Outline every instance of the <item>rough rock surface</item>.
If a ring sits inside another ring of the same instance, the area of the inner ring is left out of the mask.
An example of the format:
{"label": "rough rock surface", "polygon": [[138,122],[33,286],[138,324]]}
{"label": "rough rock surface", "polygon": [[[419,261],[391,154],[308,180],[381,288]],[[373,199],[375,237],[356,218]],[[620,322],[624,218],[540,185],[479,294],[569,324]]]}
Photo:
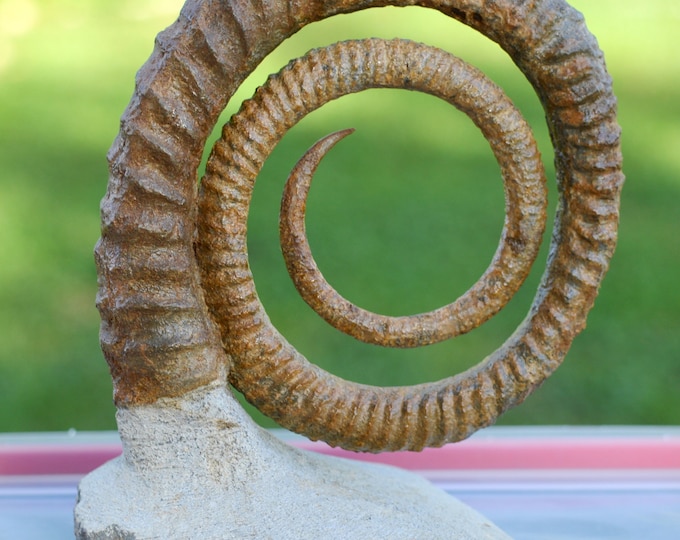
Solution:
{"label": "rough rock surface", "polygon": [[300,451],[285,444],[254,424],[225,387],[212,384],[180,398],[164,399],[160,403],[118,410],[118,422],[125,453],[82,479],[75,513],[77,538],[92,540],[133,539],[315,539],[478,539],[501,540],[509,537],[476,512],[416,475],[392,467],[372,465]]}

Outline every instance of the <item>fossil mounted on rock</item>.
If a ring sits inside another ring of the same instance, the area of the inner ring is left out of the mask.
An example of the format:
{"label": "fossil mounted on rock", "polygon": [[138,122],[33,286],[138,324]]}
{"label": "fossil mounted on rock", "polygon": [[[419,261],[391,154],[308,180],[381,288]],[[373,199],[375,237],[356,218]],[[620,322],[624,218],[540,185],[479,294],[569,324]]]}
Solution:
{"label": "fossil mounted on rock", "polygon": [[[101,343],[112,374],[124,456],[83,482],[75,518],[81,538],[147,537],[162,526],[161,536],[169,538],[170,521],[193,537],[238,537],[249,530],[258,537],[272,533],[257,512],[238,527],[223,531],[232,518],[248,515],[235,502],[248,484],[253,492],[274,464],[305,478],[281,489],[299,506],[301,483],[313,481],[315,467],[331,477],[334,465],[292,453],[247,420],[225,386],[230,382],[254,405],[285,427],[313,438],[356,451],[415,450],[463,439],[527,397],[561,363],[574,337],[582,330],[615,247],[620,189],[623,181],[615,100],[602,56],[581,15],[561,0],[516,1],[508,0],[274,2],[188,0],[177,22],[158,37],[155,52],[139,73],[135,91],[110,154],[110,182],[102,206],[102,237],[96,250],[100,281],[98,304],[102,318]],[[374,39],[339,43],[310,52],[270,78],[230,121],[213,150],[198,191],[195,179],[206,141],[229,97],[265,56],[302,26],[332,15],[383,5],[431,7],[480,31],[503,48],[533,85],[544,107],[555,151],[559,201],[546,270],[527,317],[504,344],[472,369],[437,382],[407,387],[376,387],[344,381],[307,361],[274,329],[257,296],[248,261],[246,235],[249,204],[258,171],[282,135],[309,112],[338,97],[369,88],[404,88],[439,96],[467,114],[485,135],[500,165],[505,188],[506,219],[495,258],[476,284],[455,302],[431,312],[408,317],[385,317],[354,306],[334,291],[317,269],[305,238],[304,205],[312,173],[325,152],[349,132],[341,132],[322,139],[299,162],[286,185],[281,216],[282,248],[290,274],[306,302],[331,324],[360,340],[388,346],[413,347],[439,341],[470,331],[498,312],[521,286],[538,251],[546,216],[546,178],[531,131],[503,92],[476,69],[446,52],[409,41]],[[199,508],[201,497],[221,500],[223,514],[211,529],[199,530],[205,518],[181,518],[165,509],[170,500],[182,500],[183,507]],[[219,498],[197,486],[156,498],[148,487],[170,471],[179,478],[209,477]],[[124,502],[97,517],[98,483],[152,506],[144,512]],[[327,510],[357,511],[331,495]],[[291,528],[287,537],[299,539],[302,529]],[[395,521],[392,530],[411,534]]]}

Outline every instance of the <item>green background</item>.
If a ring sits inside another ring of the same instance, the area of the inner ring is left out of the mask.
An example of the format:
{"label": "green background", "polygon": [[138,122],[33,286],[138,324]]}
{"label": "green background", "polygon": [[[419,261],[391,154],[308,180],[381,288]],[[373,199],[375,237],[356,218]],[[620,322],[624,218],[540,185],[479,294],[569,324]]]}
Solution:
{"label": "green background", "polygon": [[[108,371],[98,346],[98,315],[95,308],[96,278],[92,251],[99,234],[99,202],[107,188],[106,154],[118,130],[118,121],[132,94],[135,73],[150,54],[155,34],[174,21],[182,3],[176,0],[131,0],[109,3],[80,0],[0,0],[0,431],[112,429],[115,425]],[[396,316],[431,309],[455,299],[482,274],[495,250],[503,221],[503,193],[498,168],[487,145],[466,117],[434,98],[401,91],[372,91],[340,99],[307,118],[287,135],[266,164],[256,187],[250,219],[251,263],[259,293],[276,327],[310,360],[343,377],[372,384],[409,384],[446,377],[474,364],[499,346],[525,316],[545,264],[545,248],[525,286],[502,313],[479,329],[456,340],[416,350],[388,350],[356,342],[325,325],[298,297],[285,271],[278,246],[277,217],[282,185],[293,164],[315,140],[334,130],[355,126],[357,132],[337,146],[323,162],[310,195],[307,225],[314,254],[327,279],[345,296],[365,308]],[[522,405],[500,419],[505,424],[675,424],[680,418],[680,288],[677,283],[680,256],[680,66],[675,53],[680,27],[680,8],[675,0],[574,0],[605,53],[618,98],[627,181],[622,200],[619,246],[585,332],[577,338],[562,367]],[[543,113],[532,90],[499,47],[454,21],[419,8],[383,8],[310,25],[272,54],[230,102],[224,121],[267,75],[310,48],[342,39],[373,36],[410,38],[447,49],[483,70],[511,96],[535,130],[551,182],[551,209],[555,204],[552,158]]]}

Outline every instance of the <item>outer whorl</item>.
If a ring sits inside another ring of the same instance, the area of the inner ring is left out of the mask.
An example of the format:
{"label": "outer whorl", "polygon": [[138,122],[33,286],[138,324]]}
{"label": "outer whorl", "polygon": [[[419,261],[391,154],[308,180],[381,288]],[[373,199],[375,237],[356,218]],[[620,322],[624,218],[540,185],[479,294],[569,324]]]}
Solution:
{"label": "outer whorl", "polygon": [[153,55],[140,72],[135,93],[110,154],[110,183],[102,205],[103,233],[96,251],[100,279],[99,306],[102,317],[102,345],[113,376],[117,405],[127,406],[179,395],[217,379],[228,369],[230,381],[256,406],[289,429],[350,449],[366,451],[418,449],[464,438],[522,400],[560,365],[574,337],[582,330],[615,247],[620,189],[623,181],[615,100],[603,58],[581,15],[562,1],[467,0],[417,3],[438,10],[473,27],[500,44],[532,83],[543,104],[555,149],[559,202],[545,275],[525,320],[500,348],[467,372],[433,383],[397,388],[370,387],[342,380],[307,362],[272,326],[257,297],[248,266],[245,233],[250,192],[259,167],[283,133],[309,111],[338,96],[370,87],[402,87],[436,94],[467,113],[487,137],[504,174],[507,220],[493,263],[471,290],[449,306],[410,318],[386,318],[360,310],[338,297],[316,270],[304,236],[304,192],[319,158],[343,134],[325,139],[302,160],[292,176],[284,203],[282,232],[287,264],[305,300],[332,324],[365,341],[394,346],[418,346],[467,332],[496,313],[521,285],[536,254],[545,218],[545,187],[540,159],[528,128],[502,92],[477,71],[444,52],[400,40],[339,43],[293,62],[245,104],[216,145],[198,198],[195,179],[205,143],[229,97],[266,54],[305,24],[336,14],[381,5],[412,5],[411,1],[263,2],[254,14],[250,3],[188,0],[177,23],[160,35]]}

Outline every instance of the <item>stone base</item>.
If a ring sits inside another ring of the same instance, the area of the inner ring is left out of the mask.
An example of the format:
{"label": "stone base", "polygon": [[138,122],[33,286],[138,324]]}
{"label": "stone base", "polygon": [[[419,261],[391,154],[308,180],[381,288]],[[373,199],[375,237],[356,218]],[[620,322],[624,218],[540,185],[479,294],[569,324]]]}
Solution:
{"label": "stone base", "polygon": [[480,515],[418,476],[392,467],[371,465],[297,450],[285,444],[254,424],[229,391],[221,386],[210,386],[176,399],[167,399],[153,405],[119,410],[117,418],[124,450],[123,455],[93,472],[81,481],[75,513],[76,538],[89,540],[142,539],[334,539],[476,539],[505,540],[509,537]]}

